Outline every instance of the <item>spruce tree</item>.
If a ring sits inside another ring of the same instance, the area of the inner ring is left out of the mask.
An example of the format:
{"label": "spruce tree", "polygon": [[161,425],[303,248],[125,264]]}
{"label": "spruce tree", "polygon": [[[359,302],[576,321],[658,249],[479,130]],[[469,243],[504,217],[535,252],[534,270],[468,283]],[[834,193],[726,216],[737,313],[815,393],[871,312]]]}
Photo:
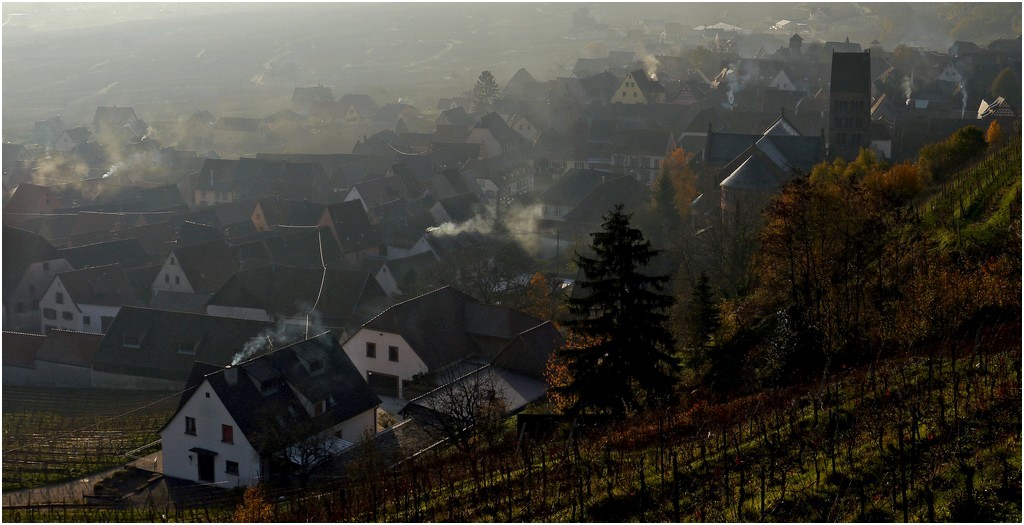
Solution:
{"label": "spruce tree", "polygon": [[571,316],[565,326],[589,339],[589,344],[563,348],[562,353],[573,380],[559,389],[576,401],[566,411],[571,414],[586,412],[607,414],[620,417],[630,410],[668,398],[671,394],[678,365],[676,358],[672,356],[674,342],[671,334],[664,326],[674,300],[672,296],[660,293],[670,277],[646,275],[643,270],[659,252],[630,223],[631,215],[623,213],[621,204],[604,218],[602,230],[591,234],[594,258],[576,253],[573,259],[583,273],[577,283],[580,292],[566,302]]}
{"label": "spruce tree", "polygon": [[488,111],[493,103],[497,98],[499,94],[499,88],[491,72],[486,70],[479,75],[474,87],[473,92],[474,106],[474,110],[480,112],[484,112]]}
{"label": "spruce tree", "polygon": [[720,325],[720,314],[712,292],[706,272],[702,271],[698,283],[694,288],[688,306],[685,322],[691,354],[695,365],[699,365],[707,360],[711,342]]}

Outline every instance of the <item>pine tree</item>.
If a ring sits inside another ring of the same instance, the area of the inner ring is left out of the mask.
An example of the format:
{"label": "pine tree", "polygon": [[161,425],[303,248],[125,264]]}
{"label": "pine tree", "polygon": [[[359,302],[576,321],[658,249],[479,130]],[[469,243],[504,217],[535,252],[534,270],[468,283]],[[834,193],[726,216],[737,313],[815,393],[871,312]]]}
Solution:
{"label": "pine tree", "polygon": [[674,298],[661,293],[669,277],[644,275],[643,270],[659,252],[630,223],[631,215],[623,213],[621,205],[617,205],[605,218],[601,231],[592,234],[593,258],[577,253],[573,259],[585,276],[576,282],[582,293],[566,302],[572,318],[565,323],[572,331],[587,338],[589,344],[563,348],[562,352],[572,380],[556,390],[575,401],[566,411],[571,414],[586,412],[609,414],[620,418],[628,411],[670,397],[679,363],[672,355],[674,340],[664,325]]}
{"label": "pine tree", "polygon": [[486,112],[497,98],[499,94],[499,88],[493,76],[490,71],[485,70],[480,75],[474,86],[473,92],[474,104],[474,110],[480,112]]}
{"label": "pine tree", "polygon": [[708,352],[712,339],[720,324],[720,314],[712,292],[706,272],[702,271],[698,283],[694,288],[688,306],[685,322],[690,347],[695,363],[704,363],[708,357]]}

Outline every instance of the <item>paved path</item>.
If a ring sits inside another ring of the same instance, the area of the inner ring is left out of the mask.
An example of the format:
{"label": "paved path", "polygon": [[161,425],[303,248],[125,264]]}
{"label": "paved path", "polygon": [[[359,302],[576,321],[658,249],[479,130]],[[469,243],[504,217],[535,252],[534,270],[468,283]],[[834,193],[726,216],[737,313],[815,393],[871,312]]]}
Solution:
{"label": "paved path", "polygon": [[162,473],[161,452],[156,452],[121,466],[113,467],[82,478],[52,485],[2,493],[2,503],[3,507],[60,503],[69,504],[80,504],[85,503],[85,495],[92,495],[96,483],[108,477],[123,467],[134,466],[140,469],[156,473]]}

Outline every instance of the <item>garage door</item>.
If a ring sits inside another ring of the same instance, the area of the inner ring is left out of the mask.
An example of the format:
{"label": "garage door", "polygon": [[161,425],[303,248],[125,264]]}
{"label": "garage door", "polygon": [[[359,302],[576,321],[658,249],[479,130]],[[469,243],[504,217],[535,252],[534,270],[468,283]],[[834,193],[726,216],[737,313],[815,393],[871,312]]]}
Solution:
{"label": "garage door", "polygon": [[367,381],[369,385],[378,396],[399,397],[398,387],[399,389],[399,378],[396,376],[369,371],[367,371]]}

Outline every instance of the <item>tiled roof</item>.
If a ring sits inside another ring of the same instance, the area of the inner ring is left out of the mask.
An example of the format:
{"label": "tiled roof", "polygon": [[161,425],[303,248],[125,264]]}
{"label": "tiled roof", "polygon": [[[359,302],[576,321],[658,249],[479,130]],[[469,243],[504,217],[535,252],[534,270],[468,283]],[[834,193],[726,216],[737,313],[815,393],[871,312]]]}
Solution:
{"label": "tiled roof", "polygon": [[71,299],[75,303],[80,305],[85,304],[111,306],[133,305],[137,303],[134,290],[123,267],[119,264],[101,266],[61,273],[57,275]]}

